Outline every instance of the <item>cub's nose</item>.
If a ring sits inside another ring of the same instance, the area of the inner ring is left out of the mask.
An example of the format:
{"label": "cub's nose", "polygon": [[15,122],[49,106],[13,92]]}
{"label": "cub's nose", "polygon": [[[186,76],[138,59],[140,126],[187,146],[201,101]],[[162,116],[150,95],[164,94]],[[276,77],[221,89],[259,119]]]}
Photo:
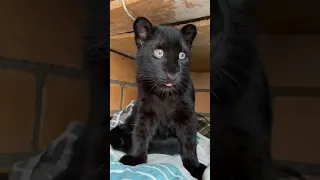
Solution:
{"label": "cub's nose", "polygon": [[179,74],[180,73],[167,73],[167,78],[171,81],[175,81],[177,78]]}

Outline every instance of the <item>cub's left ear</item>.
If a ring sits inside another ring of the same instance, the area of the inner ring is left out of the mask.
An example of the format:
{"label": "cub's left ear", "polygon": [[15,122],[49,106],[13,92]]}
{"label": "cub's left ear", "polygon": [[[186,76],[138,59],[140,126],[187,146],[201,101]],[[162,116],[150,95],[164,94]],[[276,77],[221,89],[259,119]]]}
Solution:
{"label": "cub's left ear", "polygon": [[139,47],[143,45],[146,42],[151,39],[152,35],[152,26],[151,22],[147,19],[143,17],[137,17],[133,25],[133,29],[134,29],[136,45]]}
{"label": "cub's left ear", "polygon": [[182,33],[184,38],[190,48],[192,45],[192,43],[197,33],[197,29],[195,25],[191,24],[188,24],[184,26],[181,30]]}

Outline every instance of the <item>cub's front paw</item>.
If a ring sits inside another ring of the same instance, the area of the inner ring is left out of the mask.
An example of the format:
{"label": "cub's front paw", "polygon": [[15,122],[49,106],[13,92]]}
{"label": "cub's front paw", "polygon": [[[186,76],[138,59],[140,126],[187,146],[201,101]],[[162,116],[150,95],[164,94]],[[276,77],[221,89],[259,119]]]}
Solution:
{"label": "cub's front paw", "polygon": [[188,168],[191,175],[195,178],[199,180],[202,180],[203,174],[206,168],[206,166],[200,163],[199,162],[199,166],[197,167],[192,168]]}
{"label": "cub's front paw", "polygon": [[125,165],[135,166],[141,164],[146,163],[142,161],[137,158],[130,155],[126,155],[124,156],[120,159],[120,162],[124,164]]}

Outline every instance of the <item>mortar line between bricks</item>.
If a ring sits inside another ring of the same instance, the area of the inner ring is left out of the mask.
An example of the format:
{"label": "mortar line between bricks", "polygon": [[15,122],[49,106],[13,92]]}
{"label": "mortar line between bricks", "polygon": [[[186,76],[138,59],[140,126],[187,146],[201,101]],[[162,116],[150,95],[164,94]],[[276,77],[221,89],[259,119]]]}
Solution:
{"label": "mortar line between bricks", "polygon": [[85,72],[82,70],[71,68],[55,65],[42,63],[34,62],[30,62],[26,60],[17,59],[2,57],[0,57],[0,69],[10,69],[22,71],[25,71],[33,73],[43,73],[57,75],[71,78],[82,79],[86,78]]}
{"label": "mortar line between bricks", "polygon": [[271,86],[270,89],[271,96],[274,98],[281,97],[320,97],[320,87],[317,86],[313,87],[295,86]]}
{"label": "mortar line between bricks", "polygon": [[121,81],[117,80],[114,80],[110,79],[110,83],[114,84],[118,84],[126,86],[132,86],[136,87],[136,83],[128,82]]}
{"label": "mortar line between bricks", "polygon": [[124,89],[124,85],[121,84],[120,87],[121,85],[120,98],[120,109],[122,109],[123,96],[124,92],[123,94]]}
{"label": "mortar line between bricks", "polygon": [[33,148],[34,153],[35,152],[39,150],[40,144],[39,146],[40,132],[41,125],[43,110],[43,89],[46,78],[46,75],[43,73],[38,73],[36,77],[37,77],[36,90],[35,109],[35,118],[34,123],[33,140],[32,144]]}
{"label": "mortar line between bricks", "polygon": [[309,175],[318,176],[320,171],[320,164],[313,164],[305,162],[297,162],[293,161],[277,160],[275,158],[275,164],[282,166],[287,166],[305,175]]}
{"label": "mortar line between bricks", "polygon": [[120,55],[132,60],[134,60],[136,59],[130,56],[120,52],[112,49],[110,47],[110,52],[112,52],[116,54]]}

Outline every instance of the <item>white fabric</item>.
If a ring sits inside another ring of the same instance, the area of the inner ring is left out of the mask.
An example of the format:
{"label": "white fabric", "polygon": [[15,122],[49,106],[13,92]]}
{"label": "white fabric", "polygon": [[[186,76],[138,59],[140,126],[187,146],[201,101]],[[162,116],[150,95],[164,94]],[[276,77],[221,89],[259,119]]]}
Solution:
{"label": "white fabric", "polygon": [[[172,156],[168,155],[160,154],[149,154],[147,164],[151,164],[166,163],[171,164],[177,167],[186,178],[186,179],[191,180],[195,180],[183,165],[182,163],[181,156],[179,155]],[[198,139],[197,154],[199,162],[207,166],[203,176],[203,180],[210,180],[210,140],[199,133],[198,134]],[[110,146],[110,154],[117,158],[119,160],[123,155],[124,157],[125,153],[115,150]]]}

